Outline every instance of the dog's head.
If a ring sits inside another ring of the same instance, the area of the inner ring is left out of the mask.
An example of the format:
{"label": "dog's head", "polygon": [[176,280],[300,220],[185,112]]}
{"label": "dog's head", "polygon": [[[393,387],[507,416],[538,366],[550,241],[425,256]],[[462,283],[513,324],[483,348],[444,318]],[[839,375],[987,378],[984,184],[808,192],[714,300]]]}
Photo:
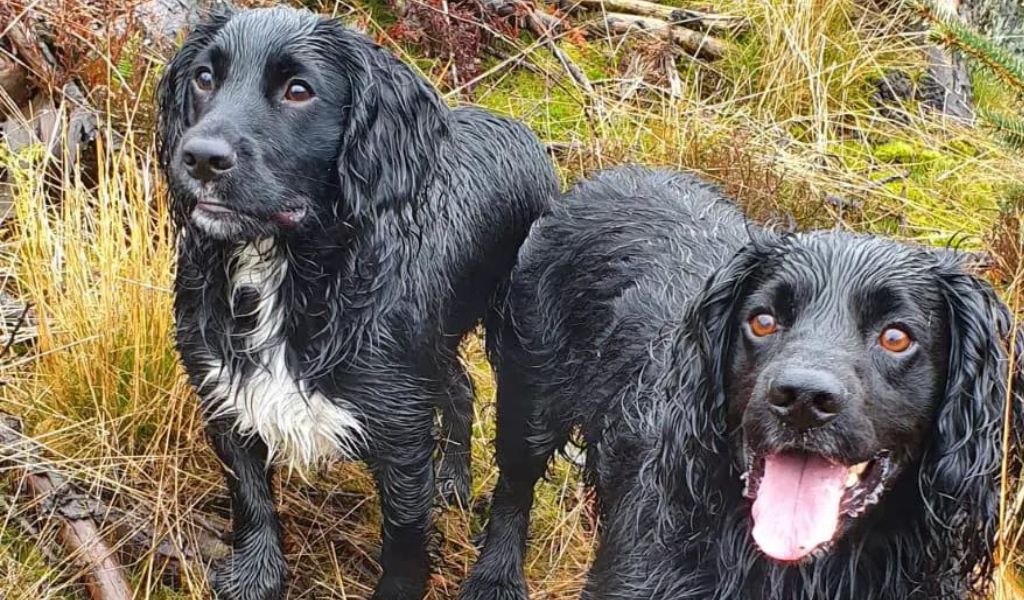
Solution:
{"label": "dog's head", "polygon": [[158,92],[160,115],[160,161],[170,183],[178,225],[193,225],[201,232],[218,239],[241,240],[290,234],[351,219],[413,201],[432,176],[442,142],[447,136],[447,110],[432,88],[388,52],[337,23],[301,10],[277,8],[215,13],[192,32],[163,75]]}
{"label": "dog's head", "polygon": [[765,555],[788,564],[824,556],[870,512],[886,509],[894,485],[902,478],[921,500],[908,508],[932,532],[958,547],[967,572],[990,559],[996,524],[998,479],[1008,368],[1003,341],[1008,335],[1010,315],[989,286],[968,273],[955,252],[927,250],[874,237],[829,233],[761,238],[738,253],[710,282],[696,310],[711,381],[708,412],[725,416],[719,434],[719,451],[732,453],[750,503],[753,540]]}

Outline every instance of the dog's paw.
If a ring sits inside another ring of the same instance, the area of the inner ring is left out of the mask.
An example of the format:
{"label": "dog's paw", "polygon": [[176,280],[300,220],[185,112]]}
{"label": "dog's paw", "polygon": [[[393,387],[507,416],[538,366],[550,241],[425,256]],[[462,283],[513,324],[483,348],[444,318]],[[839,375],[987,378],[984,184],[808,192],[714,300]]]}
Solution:
{"label": "dog's paw", "polygon": [[462,585],[457,600],[529,600],[526,583],[522,578],[514,579],[494,579],[486,577],[475,577],[471,575]]}
{"label": "dog's paw", "polygon": [[277,568],[273,567],[246,566],[251,564],[229,558],[214,564],[208,571],[208,580],[214,600],[278,600],[283,598],[285,571],[283,565]]}
{"label": "dog's paw", "polygon": [[391,577],[385,575],[380,580],[370,600],[422,600],[425,593],[425,586],[426,582],[422,581],[417,578]]}
{"label": "dog's paw", "polygon": [[442,502],[447,505],[466,509],[470,506],[471,486],[472,479],[468,456],[453,455],[444,457],[439,467],[436,479],[437,493]]}
{"label": "dog's paw", "polygon": [[437,482],[437,492],[440,499],[445,505],[457,507],[463,509],[469,508],[470,496],[470,478],[468,474],[453,473],[447,474],[442,473]]}

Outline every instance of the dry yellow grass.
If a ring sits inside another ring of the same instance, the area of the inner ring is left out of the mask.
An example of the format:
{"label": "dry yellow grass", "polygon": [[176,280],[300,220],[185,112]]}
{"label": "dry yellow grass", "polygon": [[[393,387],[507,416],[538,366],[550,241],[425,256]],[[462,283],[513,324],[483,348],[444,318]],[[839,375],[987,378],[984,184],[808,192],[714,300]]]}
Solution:
{"label": "dry yellow grass", "polygon": [[[476,102],[524,119],[547,141],[580,143],[558,162],[566,180],[600,167],[632,160],[697,169],[720,181],[759,218],[794,214],[803,225],[847,227],[940,244],[956,239],[978,249],[1000,220],[1000,200],[1024,179],[1024,158],[982,133],[909,109],[903,126],[880,118],[867,103],[869,80],[889,65],[914,66],[916,39],[903,35],[892,14],[877,14],[855,1],[723,0],[721,9],[753,19],[752,32],[725,61],[709,66],[678,58],[681,87],[675,98],[651,82],[637,84],[638,94],[624,94],[622,64],[642,49],[610,39],[583,46],[561,43],[595,82],[599,100],[573,87],[545,49],[517,39],[508,42],[535,70],[497,70],[476,87]],[[146,526],[173,543],[189,546],[206,515],[225,515],[227,502],[216,461],[204,442],[194,399],[182,380],[172,343],[171,293],[174,242],[150,143],[132,135],[150,125],[136,122],[137,104],[111,110],[127,140],[118,145],[108,136],[100,140],[101,166],[96,186],[87,185],[76,168],[57,182],[39,150],[0,157],[17,182],[16,213],[0,236],[0,273],[11,290],[32,303],[41,323],[37,342],[0,365],[0,409],[23,416],[33,437],[46,446],[46,463],[69,474],[78,486],[111,505],[134,509],[145,516]],[[358,465],[338,465],[305,481],[295,476],[282,481],[281,505],[294,579],[291,598],[364,598],[376,577],[377,509],[370,478]],[[543,487],[535,510],[528,570],[535,598],[576,598],[590,555],[592,525],[586,496],[573,469],[561,460]],[[26,536],[18,519],[35,515],[13,470],[0,478],[11,505],[0,505],[0,598],[80,598],[81,567],[69,556],[56,565],[41,554],[39,541],[53,539],[53,525],[44,522],[36,539]],[[430,599],[450,598],[475,556],[471,534],[482,527],[478,512],[439,511],[439,559]],[[489,442],[493,434],[493,383],[477,338],[472,338],[463,353],[478,388],[474,447],[474,497],[484,499],[496,478]],[[1024,598],[1015,580],[1022,567],[1024,485],[1004,490],[1003,554],[996,599]],[[192,560],[176,590],[162,585],[159,566],[151,554],[128,565],[139,598],[202,598],[205,592],[201,565]],[[1016,309],[1020,302],[1021,265],[1014,263],[1007,277],[1006,297]],[[606,118],[594,122],[584,109],[600,101]],[[144,88],[156,73],[134,73]],[[1018,231],[1010,231],[1010,247],[1022,244]],[[377,12],[360,5],[355,13],[364,18]]]}

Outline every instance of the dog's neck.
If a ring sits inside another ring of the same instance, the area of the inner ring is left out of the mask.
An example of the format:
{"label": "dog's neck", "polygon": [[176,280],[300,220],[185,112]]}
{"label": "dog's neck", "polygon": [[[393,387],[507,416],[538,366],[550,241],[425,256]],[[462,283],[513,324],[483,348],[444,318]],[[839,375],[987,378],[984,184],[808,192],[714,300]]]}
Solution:
{"label": "dog's neck", "polygon": [[[275,306],[286,319],[278,334],[296,341],[295,349],[303,354],[304,376],[314,378],[328,375],[331,370],[357,354],[356,349],[376,339],[390,308],[401,296],[401,277],[395,277],[403,262],[400,253],[373,244],[373,239],[343,238],[341,242],[329,240],[325,234],[305,236],[294,235],[246,241],[221,241],[189,230],[180,241],[178,286],[181,305],[202,314],[189,316],[206,339],[219,341],[224,356],[239,355],[231,340],[254,326],[247,319],[254,288],[275,293]],[[263,277],[254,287],[252,278]]]}

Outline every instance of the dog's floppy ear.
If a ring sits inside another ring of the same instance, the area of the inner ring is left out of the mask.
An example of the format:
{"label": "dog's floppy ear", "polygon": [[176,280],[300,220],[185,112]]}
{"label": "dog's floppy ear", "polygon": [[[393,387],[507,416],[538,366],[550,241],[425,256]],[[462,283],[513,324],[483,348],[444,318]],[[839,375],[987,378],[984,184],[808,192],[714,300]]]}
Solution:
{"label": "dog's floppy ear", "polygon": [[[922,458],[919,483],[926,509],[927,530],[942,536],[933,546],[940,569],[955,574],[961,580],[984,586],[991,572],[998,525],[999,485],[1003,456],[1004,419],[1008,408],[1012,418],[1011,444],[1017,445],[1021,433],[1019,385],[1013,385],[1012,400],[1007,393],[1008,381],[1016,381],[1020,374],[1015,364],[1012,374],[1005,345],[1012,327],[1012,316],[990,286],[964,271],[962,258],[949,253],[939,253],[937,272],[949,319],[949,358],[946,390],[938,408],[930,442]],[[1018,333],[1012,341],[1017,358],[1024,346]],[[944,545],[955,538],[962,546],[962,550],[947,549]]]}
{"label": "dog's floppy ear", "polygon": [[673,379],[662,383],[662,388],[672,396],[667,399],[667,417],[661,427],[659,457],[662,480],[658,483],[676,499],[680,493],[688,497],[687,502],[677,504],[697,506],[705,513],[717,511],[712,498],[722,498],[716,491],[722,489],[721,477],[729,475],[729,461],[721,458],[729,455],[726,418],[727,406],[725,382],[740,305],[759,272],[788,246],[789,236],[752,228],[750,232],[752,239],[710,278],[694,302],[683,326],[676,338],[671,356],[672,365],[665,370]]}
{"label": "dog's floppy ear", "polygon": [[352,99],[339,152],[338,171],[343,200],[350,204],[346,208],[357,217],[416,201],[417,196],[432,179],[449,135],[448,110],[435,90],[423,79],[385,49],[333,22],[323,22],[317,35],[333,41],[337,57],[350,77]]}
{"label": "dog's floppy ear", "polygon": [[197,54],[208,45],[216,34],[232,17],[232,9],[226,5],[219,6],[199,23],[187,37],[183,45],[164,70],[157,89],[157,101],[159,113],[157,137],[158,156],[161,168],[166,171],[183,132],[190,124],[190,83],[192,74],[190,68]]}

